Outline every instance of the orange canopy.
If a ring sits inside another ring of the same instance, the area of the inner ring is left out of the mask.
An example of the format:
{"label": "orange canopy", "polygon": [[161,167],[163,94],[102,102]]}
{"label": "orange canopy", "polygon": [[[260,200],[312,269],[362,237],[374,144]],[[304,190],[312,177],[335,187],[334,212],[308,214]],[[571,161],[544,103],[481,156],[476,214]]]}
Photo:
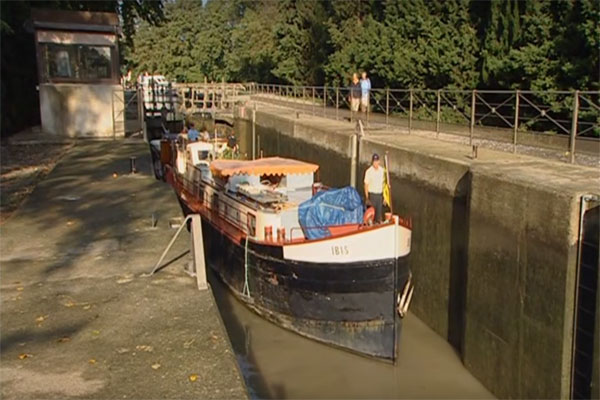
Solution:
{"label": "orange canopy", "polygon": [[276,157],[268,157],[259,159],[246,161],[242,160],[229,160],[223,159],[213,161],[210,165],[211,170],[214,175],[223,176],[229,176],[238,174],[259,175],[274,175],[297,174],[313,173],[318,170],[319,166],[315,164],[305,162],[293,159]]}

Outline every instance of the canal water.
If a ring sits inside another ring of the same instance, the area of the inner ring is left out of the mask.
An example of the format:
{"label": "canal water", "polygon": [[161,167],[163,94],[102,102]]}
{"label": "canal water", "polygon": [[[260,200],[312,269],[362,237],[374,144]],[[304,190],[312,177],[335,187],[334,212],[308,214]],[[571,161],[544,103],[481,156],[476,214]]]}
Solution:
{"label": "canal water", "polygon": [[[412,310],[432,309],[431,303],[440,303],[438,312],[427,319],[427,325],[411,313],[404,319],[398,345],[399,358],[395,365],[367,358],[327,346],[305,338],[270,323],[248,309],[234,297],[213,273],[209,277],[219,309],[252,398],[488,398],[494,398],[464,367],[457,352],[460,347],[460,333],[448,319],[460,322],[460,318],[453,316],[453,309],[461,307],[448,302],[448,297],[461,299],[460,275],[454,272],[463,261],[460,250],[464,236],[455,222],[463,217],[463,204],[449,197],[433,196],[424,188],[413,187],[407,182],[392,182],[407,189],[396,195],[395,208],[400,212],[410,213],[415,224],[433,220],[440,229],[440,239],[428,238],[429,248],[411,255],[418,262],[444,266],[440,270],[414,271],[416,281],[422,282],[421,287],[417,286]],[[262,148],[268,156],[279,155],[293,157],[318,163],[321,167],[320,180],[329,186],[345,186],[349,180],[349,161],[332,152],[319,147],[283,137],[276,132],[263,129],[257,132],[257,155]],[[236,122],[235,129],[242,154],[251,154],[251,124]],[[439,290],[440,280],[450,282],[450,294],[446,288]],[[427,326],[447,333],[448,341]],[[420,241],[419,234],[423,230],[414,230],[414,240]],[[454,239],[448,242],[448,235],[453,235]],[[427,254],[428,260],[419,259]],[[361,166],[361,175],[366,166]]]}
{"label": "canal water", "polygon": [[232,295],[221,281],[212,272],[209,277],[218,306],[251,397],[255,399],[328,398],[332,399],[343,398],[363,399],[370,398],[462,398],[481,399],[494,397],[465,369],[453,348],[443,339],[410,313],[403,321],[403,326],[399,341],[399,359],[395,365],[357,355],[312,341],[272,324],[248,309]]}

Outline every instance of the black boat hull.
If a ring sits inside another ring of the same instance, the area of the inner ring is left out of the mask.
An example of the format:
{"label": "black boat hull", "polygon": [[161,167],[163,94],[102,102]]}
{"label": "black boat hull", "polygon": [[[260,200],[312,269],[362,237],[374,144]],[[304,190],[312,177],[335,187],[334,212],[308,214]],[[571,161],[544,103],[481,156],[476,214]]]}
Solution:
{"label": "black boat hull", "polygon": [[[321,342],[365,355],[392,361],[396,358],[396,340],[400,327],[396,306],[398,291],[403,289],[410,275],[406,257],[365,262],[343,264],[337,263],[316,263],[285,260],[281,246],[261,245],[251,242],[247,243],[242,239],[238,242],[209,220],[202,218],[202,225],[205,253],[208,264],[216,272],[237,298],[244,302],[248,307],[267,319],[294,332]],[[192,212],[178,196],[184,215]]]}

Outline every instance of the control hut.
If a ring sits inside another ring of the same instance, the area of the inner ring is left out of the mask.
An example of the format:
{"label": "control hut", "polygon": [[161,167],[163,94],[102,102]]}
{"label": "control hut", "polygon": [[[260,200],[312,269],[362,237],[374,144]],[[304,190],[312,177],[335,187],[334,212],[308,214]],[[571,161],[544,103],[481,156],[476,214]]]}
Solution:
{"label": "control hut", "polygon": [[33,9],[32,13],[37,55],[40,107],[42,131],[47,134],[74,137],[124,137],[124,92],[120,83],[118,42],[119,22],[117,14],[105,12],[88,12]]}

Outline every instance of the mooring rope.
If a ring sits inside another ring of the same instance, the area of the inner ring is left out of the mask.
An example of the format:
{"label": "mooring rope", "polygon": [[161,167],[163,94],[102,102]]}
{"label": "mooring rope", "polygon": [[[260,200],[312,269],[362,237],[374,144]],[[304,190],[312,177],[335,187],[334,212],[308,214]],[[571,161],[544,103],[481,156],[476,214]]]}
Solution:
{"label": "mooring rope", "polygon": [[248,236],[246,236],[245,241],[245,280],[242,294],[248,297],[251,297],[249,288],[248,279]]}

